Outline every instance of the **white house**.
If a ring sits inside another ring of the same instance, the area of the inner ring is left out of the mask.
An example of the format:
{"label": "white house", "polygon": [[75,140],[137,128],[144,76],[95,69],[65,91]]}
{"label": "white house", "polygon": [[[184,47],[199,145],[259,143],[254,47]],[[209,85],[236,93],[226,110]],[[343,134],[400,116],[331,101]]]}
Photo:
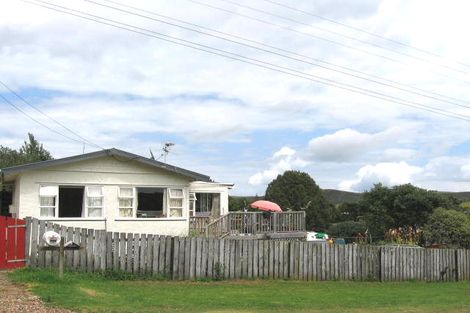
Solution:
{"label": "white house", "polygon": [[110,149],[59,159],[5,168],[1,170],[2,185],[10,185],[13,193],[9,213],[18,218],[31,217],[51,221],[68,226],[101,229],[114,232],[127,232],[172,235],[187,235],[189,231],[189,221],[191,216],[219,216],[228,213],[228,191],[234,184],[212,182],[208,176],[116,149]]}

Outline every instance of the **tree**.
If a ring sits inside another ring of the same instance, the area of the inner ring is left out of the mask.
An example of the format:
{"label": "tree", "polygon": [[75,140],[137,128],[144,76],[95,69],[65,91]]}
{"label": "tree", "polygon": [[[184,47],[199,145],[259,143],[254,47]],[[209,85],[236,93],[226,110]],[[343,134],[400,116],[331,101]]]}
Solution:
{"label": "tree", "polygon": [[17,151],[8,147],[0,146],[0,168],[3,168],[17,165],[48,160],[52,158],[51,154],[36,140],[33,134],[28,133],[28,141],[24,141],[23,146]]}
{"label": "tree", "polygon": [[430,216],[427,222],[423,228],[424,239],[430,243],[445,244],[466,248],[470,248],[470,216],[466,215],[465,213],[454,210],[449,210],[442,208],[437,208]]}
{"label": "tree", "polygon": [[457,207],[460,202],[456,199],[434,191],[430,191],[416,187],[410,184],[395,186],[390,188],[377,183],[370,191],[364,193],[360,201],[360,208],[363,209],[362,216],[373,236],[380,237],[389,229],[407,226],[420,227],[425,223],[433,210],[439,207],[452,208]]}
{"label": "tree", "polygon": [[265,199],[271,201],[275,202],[280,205],[283,209],[300,210],[305,210],[306,214],[306,225],[309,230],[312,226],[324,228],[326,227],[331,218],[333,207],[325,198],[322,191],[311,177],[307,173],[298,171],[287,171],[280,175],[269,184],[266,190]]}
{"label": "tree", "polygon": [[17,151],[7,147],[1,146],[0,147],[0,169],[3,168],[20,164],[22,163],[22,161],[18,152]]}
{"label": "tree", "polygon": [[48,160],[52,159],[51,154],[44,148],[42,143],[41,145],[34,137],[33,133],[28,133],[29,142],[25,141],[23,145],[20,149],[19,152],[23,159],[24,163],[28,163]]}

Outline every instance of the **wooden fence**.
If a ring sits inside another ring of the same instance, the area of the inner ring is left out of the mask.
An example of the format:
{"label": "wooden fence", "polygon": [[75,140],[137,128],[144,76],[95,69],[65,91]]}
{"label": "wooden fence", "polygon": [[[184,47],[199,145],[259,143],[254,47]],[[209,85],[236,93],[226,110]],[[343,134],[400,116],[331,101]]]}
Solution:
{"label": "wooden fence", "polygon": [[34,219],[27,219],[26,249],[29,267],[53,267],[58,265],[58,252],[40,250],[43,245],[41,237],[46,230],[56,230],[68,241],[72,240],[85,248],[77,251],[66,251],[65,268],[91,272],[112,269],[136,273],[153,274],[177,280],[212,278],[232,279],[249,278],[293,279],[302,280],[365,280],[398,281],[408,280],[443,281],[470,280],[470,250],[458,249],[426,249],[420,248],[359,245],[332,245],[295,241],[247,240],[224,239],[196,237],[170,237],[140,234],[113,233],[99,230],[66,227]]}

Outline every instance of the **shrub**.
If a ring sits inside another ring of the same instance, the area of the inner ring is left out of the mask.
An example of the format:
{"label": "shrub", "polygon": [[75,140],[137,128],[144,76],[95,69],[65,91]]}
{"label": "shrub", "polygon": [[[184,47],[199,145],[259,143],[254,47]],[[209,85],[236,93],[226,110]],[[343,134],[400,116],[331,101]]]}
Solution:
{"label": "shrub", "polygon": [[437,208],[431,215],[423,228],[424,239],[431,244],[446,244],[452,246],[459,247],[470,248],[470,217],[465,214],[465,213],[454,210],[449,210],[441,208]]}

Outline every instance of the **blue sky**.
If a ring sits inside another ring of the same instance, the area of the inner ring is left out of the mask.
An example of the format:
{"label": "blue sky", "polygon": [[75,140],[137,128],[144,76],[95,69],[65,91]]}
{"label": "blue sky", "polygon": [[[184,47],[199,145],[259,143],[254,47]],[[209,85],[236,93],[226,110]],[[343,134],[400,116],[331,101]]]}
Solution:
{"label": "blue sky", "polygon": [[[217,181],[236,183],[232,194],[246,195],[263,194],[268,183],[279,174],[291,169],[307,171],[322,188],[362,191],[379,182],[389,185],[412,183],[425,188],[454,191],[470,190],[470,141],[469,122],[439,115],[331,86],[328,82],[352,85],[368,91],[403,99],[407,103],[422,105],[470,117],[470,101],[467,90],[470,82],[470,44],[465,40],[470,23],[466,15],[470,5],[463,1],[310,1],[277,0],[283,4],[296,7],[297,11],[265,1],[239,1],[244,7],[222,0],[199,0],[204,3],[234,12],[221,11],[188,0],[164,1],[133,1],[132,6],[147,10],[146,17],[152,12],[203,26],[200,31],[214,30],[235,36],[229,39],[246,43],[241,45],[134,15],[109,9],[83,0],[49,0],[54,4],[93,14],[287,68],[308,77],[329,80],[325,84],[265,69],[66,15],[15,0],[4,4],[0,14],[0,79],[31,103],[79,134],[102,147],[115,147],[149,157],[149,148],[158,156],[164,142],[176,143],[168,157],[170,163],[209,175]],[[0,145],[18,148],[28,132],[32,132],[56,158],[82,153],[83,145],[58,135],[32,121],[4,102],[0,102]],[[33,110],[1,87],[0,93],[36,119],[59,132],[78,139],[46,117]],[[357,75],[373,75],[382,85],[343,73]],[[291,58],[268,52],[260,43],[274,47]],[[317,65],[331,65],[344,73],[323,68]],[[380,35],[376,36],[356,30],[360,29]],[[94,151],[95,147],[87,145],[85,151]],[[348,28],[327,19],[354,27]],[[262,50],[250,48],[246,44],[254,45]],[[167,18],[167,22],[184,25]],[[208,32],[228,38],[225,34]]]}

